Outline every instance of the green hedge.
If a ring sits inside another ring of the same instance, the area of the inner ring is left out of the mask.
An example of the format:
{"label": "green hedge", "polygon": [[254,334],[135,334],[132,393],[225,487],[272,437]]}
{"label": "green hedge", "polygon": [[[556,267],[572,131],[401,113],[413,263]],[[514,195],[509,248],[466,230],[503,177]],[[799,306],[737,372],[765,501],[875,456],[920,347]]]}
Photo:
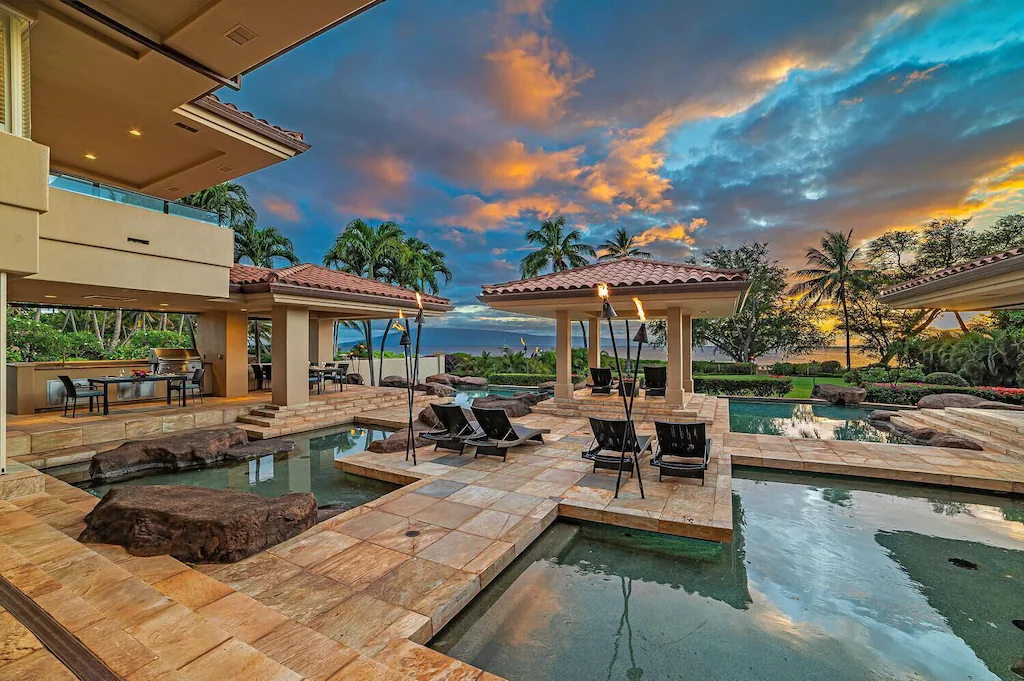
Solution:
{"label": "green hedge", "polygon": [[934,385],[965,387],[969,386],[968,381],[957,374],[946,372],[933,372],[928,374],[924,378],[923,383]]}
{"label": "green hedge", "polygon": [[754,377],[742,377],[714,378],[695,376],[694,381],[694,392],[712,395],[722,395],[768,397],[783,397],[793,389],[792,380],[788,378]]}
{"label": "green hedge", "polygon": [[757,372],[755,363],[746,362],[728,362],[706,361],[692,361],[693,372],[697,374],[714,374],[737,375],[755,375]]}
{"label": "green hedge", "polygon": [[808,362],[804,363],[784,362],[776,362],[769,367],[769,373],[776,375],[791,376],[797,375],[804,376],[818,376],[841,377],[843,369],[839,361],[832,360],[828,360],[823,362]]}
{"label": "green hedge", "polygon": [[536,386],[542,383],[556,380],[556,374],[536,374],[514,373],[494,373],[487,376],[489,383],[496,385],[531,386]]}
{"label": "green hedge", "polygon": [[914,405],[922,398],[928,395],[953,393],[968,394],[990,400],[1019,405],[1024,405],[1024,389],[1018,388],[988,387],[973,387],[942,386],[916,383],[900,383],[895,386],[885,383],[870,383],[863,386],[867,392],[867,402]]}

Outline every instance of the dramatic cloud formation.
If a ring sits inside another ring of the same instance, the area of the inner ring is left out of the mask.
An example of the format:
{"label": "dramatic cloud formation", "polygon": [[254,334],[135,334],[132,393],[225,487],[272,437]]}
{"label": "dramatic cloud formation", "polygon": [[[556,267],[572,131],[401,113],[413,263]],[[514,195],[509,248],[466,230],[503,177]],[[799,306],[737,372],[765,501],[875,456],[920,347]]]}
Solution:
{"label": "dramatic cloud formation", "polygon": [[797,266],[825,229],[852,229],[860,242],[891,228],[919,226],[930,218],[971,215],[982,228],[1001,214],[1024,211],[1024,7],[1015,1],[829,0],[798,5],[760,0],[605,2],[586,0],[391,0],[247,76],[244,90],[224,97],[281,125],[303,131],[313,148],[304,155],[244,179],[265,223],[278,220],[305,260],[318,261],[335,235],[351,218],[398,220],[408,232],[446,250],[456,278],[445,291],[459,307],[446,323],[510,324],[524,331],[546,323],[486,312],[475,299],[481,284],[514,278],[527,229],[558,213],[595,245],[623,226],[660,259],[682,259],[714,245],[764,239],[787,265]]}

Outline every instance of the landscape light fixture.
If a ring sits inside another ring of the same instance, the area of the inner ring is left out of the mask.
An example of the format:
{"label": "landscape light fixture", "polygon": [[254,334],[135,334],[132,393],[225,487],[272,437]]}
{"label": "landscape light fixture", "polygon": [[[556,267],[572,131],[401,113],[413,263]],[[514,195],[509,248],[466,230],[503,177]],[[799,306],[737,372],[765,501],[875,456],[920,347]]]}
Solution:
{"label": "landscape light fixture", "polygon": [[597,294],[603,300],[601,318],[607,320],[619,382],[619,391],[622,397],[626,425],[623,437],[623,450],[621,451],[614,498],[617,498],[621,484],[622,469],[626,459],[626,449],[629,448],[641,493],[641,498],[645,498],[639,462],[638,446],[632,421],[631,411],[633,390],[628,398],[625,391],[622,371],[612,319],[618,316],[610,301],[610,287],[605,283],[598,283],[597,288]]}

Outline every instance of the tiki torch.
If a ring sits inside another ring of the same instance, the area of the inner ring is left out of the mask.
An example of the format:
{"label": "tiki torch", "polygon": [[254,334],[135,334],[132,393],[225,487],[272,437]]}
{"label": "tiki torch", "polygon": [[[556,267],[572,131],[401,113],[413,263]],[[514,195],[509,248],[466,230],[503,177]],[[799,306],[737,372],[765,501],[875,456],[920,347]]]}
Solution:
{"label": "tiki torch", "polygon": [[418,384],[419,357],[420,351],[420,342],[423,323],[424,325],[423,302],[422,296],[419,292],[415,292],[415,294],[418,310],[415,320],[417,325],[417,329],[415,345],[414,360],[413,383]]}
{"label": "tiki torch", "polygon": [[[617,314],[610,302],[610,292],[607,283],[599,283],[597,287],[598,296],[603,300],[601,318],[606,319],[609,329],[619,382],[619,389],[622,396],[626,425],[623,438],[623,444],[616,483],[615,498],[617,498],[621,482],[622,469],[625,459],[625,453],[627,445],[631,450],[631,455],[634,459],[634,465],[639,481],[640,473],[639,466],[636,460],[636,444],[630,415],[631,401],[627,397],[624,387],[622,372],[612,320]],[[643,498],[643,490],[641,481],[641,494]]]}
{"label": "tiki torch", "polygon": [[[413,431],[413,383],[410,379],[413,372],[413,364],[409,354],[409,346],[413,344],[413,340],[409,336],[409,330],[398,322],[394,322],[394,329],[401,332],[401,338],[398,339],[398,343],[406,356],[406,387],[409,404],[409,429],[406,435],[406,461],[409,461],[409,455],[413,454],[413,465],[416,466],[416,435]],[[404,316],[399,308],[398,313],[399,321]]]}

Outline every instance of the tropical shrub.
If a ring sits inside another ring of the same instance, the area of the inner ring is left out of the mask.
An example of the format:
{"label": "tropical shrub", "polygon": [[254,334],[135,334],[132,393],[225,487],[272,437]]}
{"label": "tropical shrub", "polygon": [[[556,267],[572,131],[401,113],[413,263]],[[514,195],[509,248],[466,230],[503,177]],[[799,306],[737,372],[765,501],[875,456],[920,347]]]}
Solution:
{"label": "tropical shrub", "polygon": [[693,361],[693,372],[697,374],[716,375],[756,375],[756,365],[751,362],[729,362],[707,361]]}
{"label": "tropical shrub", "polygon": [[925,373],[919,366],[905,367],[889,367],[874,365],[854,369],[842,375],[845,382],[857,385],[861,385],[869,383],[923,382],[925,378]]}
{"label": "tropical shrub", "polygon": [[496,385],[531,386],[536,386],[542,383],[556,380],[555,374],[500,373],[493,373],[487,376],[489,383]]}
{"label": "tropical shrub", "polygon": [[942,386],[919,383],[899,383],[895,385],[888,383],[868,383],[863,386],[867,392],[866,401],[871,402],[897,404],[916,405],[919,400],[927,395],[955,393],[972,395],[985,399],[1020,405],[1024,405],[1024,389],[995,386],[973,387],[964,387]]}
{"label": "tropical shrub", "polygon": [[168,348],[191,347],[191,343],[186,334],[182,334],[172,331],[139,331],[135,332],[125,344],[107,355],[112,359],[143,359],[148,357],[148,353],[151,348]]}
{"label": "tropical shrub", "polygon": [[694,376],[694,392],[715,395],[749,396],[766,397],[781,397],[792,391],[792,379],[783,377],[708,377]]}
{"label": "tropical shrub", "polygon": [[1013,330],[993,329],[984,333],[975,332],[958,335],[946,333],[919,341],[910,349],[913,357],[922,363],[927,373],[940,372],[955,373],[967,380],[968,384],[1011,387],[1024,384],[1024,334]]}
{"label": "tropical shrub", "polygon": [[967,380],[955,373],[943,372],[933,372],[926,375],[922,382],[926,384],[937,385],[965,387],[969,386]]}
{"label": "tropical shrub", "polygon": [[804,376],[840,376],[842,371],[842,365],[837,361],[833,360],[829,360],[821,363],[817,362],[798,363],[788,362],[776,362],[769,367],[770,374],[777,375],[793,376],[797,375]]}

